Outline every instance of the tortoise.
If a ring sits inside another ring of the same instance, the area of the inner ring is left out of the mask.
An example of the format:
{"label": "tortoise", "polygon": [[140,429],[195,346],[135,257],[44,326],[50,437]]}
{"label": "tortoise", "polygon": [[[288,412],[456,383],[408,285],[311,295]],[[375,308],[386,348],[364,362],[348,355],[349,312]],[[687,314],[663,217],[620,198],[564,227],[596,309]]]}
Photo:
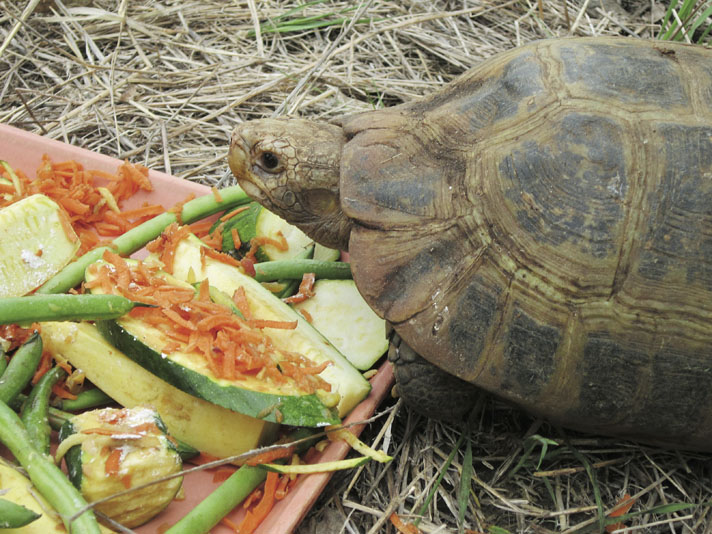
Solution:
{"label": "tortoise", "polygon": [[355,282],[367,303],[394,328],[399,344],[390,351],[401,396],[437,417],[460,416],[478,387],[563,427],[675,448],[712,451],[712,50],[698,46],[617,37],[545,39],[491,57],[431,95],[412,102],[319,123],[292,117],[241,122],[233,133],[227,162],[245,192],[325,245],[348,250]]}

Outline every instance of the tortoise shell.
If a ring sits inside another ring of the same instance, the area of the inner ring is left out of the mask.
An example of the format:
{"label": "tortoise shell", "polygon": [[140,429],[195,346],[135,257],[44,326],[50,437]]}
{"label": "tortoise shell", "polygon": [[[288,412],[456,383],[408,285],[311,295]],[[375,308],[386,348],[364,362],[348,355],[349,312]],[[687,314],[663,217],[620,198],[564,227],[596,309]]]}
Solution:
{"label": "tortoise shell", "polygon": [[341,208],[354,222],[348,247],[355,280],[367,302],[423,357],[448,372],[559,423],[597,432],[709,450],[712,445],[712,50],[678,44],[609,38],[540,41],[493,57],[433,95],[416,102],[348,118],[341,123],[347,140],[341,156]]}

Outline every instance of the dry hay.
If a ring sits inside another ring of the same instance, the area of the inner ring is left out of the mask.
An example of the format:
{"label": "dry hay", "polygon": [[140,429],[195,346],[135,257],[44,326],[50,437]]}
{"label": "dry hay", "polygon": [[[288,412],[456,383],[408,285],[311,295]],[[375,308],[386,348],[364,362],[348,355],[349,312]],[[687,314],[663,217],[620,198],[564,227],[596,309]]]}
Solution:
{"label": "dry hay", "polygon": [[[427,1],[318,2],[290,14],[296,3],[253,0],[246,2],[215,0],[88,2],[66,0],[65,4],[44,1],[22,13],[26,2],[0,1],[0,47],[17,28],[0,55],[0,121],[205,184],[228,183],[224,155],[232,126],[247,119],[285,113],[323,118],[396,104],[426,93],[496,52],[539,38],[555,36],[618,34],[648,38],[655,36],[663,8],[654,2],[630,1],[622,7],[611,0],[531,1]],[[358,471],[336,475],[298,532],[395,532],[387,517],[393,512],[410,521],[421,508],[431,487],[436,489],[419,525],[423,532],[457,531],[458,491],[469,438],[473,465],[463,525],[478,532],[599,532],[599,520],[626,493],[637,498],[632,510],[641,513],[625,523],[630,531],[712,533],[709,509],[703,504],[712,501],[711,456],[667,451],[609,439],[571,434],[531,418],[485,396],[468,432],[461,426],[425,420],[393,400],[384,407],[384,415],[367,429],[366,437],[396,457],[389,465],[369,464]],[[313,17],[306,28],[293,25],[278,33],[261,21],[283,26],[301,17]],[[676,511],[657,507],[679,503],[696,505]],[[455,450],[451,466],[443,471],[446,458]]]}

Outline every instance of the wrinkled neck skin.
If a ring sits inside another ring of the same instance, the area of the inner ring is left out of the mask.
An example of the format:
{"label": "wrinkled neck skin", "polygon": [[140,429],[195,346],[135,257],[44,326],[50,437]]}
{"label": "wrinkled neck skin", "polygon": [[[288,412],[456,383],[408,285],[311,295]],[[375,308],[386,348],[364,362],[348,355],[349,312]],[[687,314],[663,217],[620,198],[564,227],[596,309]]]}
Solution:
{"label": "wrinkled neck skin", "polygon": [[328,247],[347,251],[351,223],[341,210],[339,195],[339,184],[341,153],[345,140],[341,127],[330,123],[308,121],[294,118],[282,119],[266,119],[247,122],[236,127],[232,135],[228,159],[231,170],[246,193],[265,207],[298,227],[314,240]]}

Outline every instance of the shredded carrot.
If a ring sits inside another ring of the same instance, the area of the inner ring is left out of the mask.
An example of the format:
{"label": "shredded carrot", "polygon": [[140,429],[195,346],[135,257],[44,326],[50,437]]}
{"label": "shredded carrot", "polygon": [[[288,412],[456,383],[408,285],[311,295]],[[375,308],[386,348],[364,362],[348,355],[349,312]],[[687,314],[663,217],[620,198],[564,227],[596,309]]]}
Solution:
{"label": "shredded carrot", "polygon": [[240,265],[245,273],[249,276],[255,277],[256,272],[254,266],[256,262],[254,255],[250,256],[249,251],[248,254],[240,261]]}
{"label": "shredded carrot", "polygon": [[312,323],[313,319],[313,318],[309,312],[305,309],[300,309],[299,312],[307,321],[307,322]]}
{"label": "shredded carrot", "polygon": [[222,222],[224,222],[230,219],[240,213],[250,208],[250,207],[251,206],[247,205],[245,206],[241,206],[221,216],[219,220]]}
{"label": "shredded carrot", "polygon": [[62,223],[65,227],[65,233],[70,236],[74,233],[66,231],[71,226],[79,237],[81,244],[78,254],[82,254],[99,243],[98,235],[114,237],[149,218],[165,211],[163,207],[158,205],[146,205],[140,209],[116,214],[116,208],[141,189],[151,191],[153,187],[148,179],[148,168],[124,162],[115,174],[96,170],[85,170],[81,164],[73,160],[57,163],[53,162],[45,154],[34,180],[30,180],[24,173],[16,171],[19,180],[18,189],[5,187],[0,188],[0,192],[5,193],[0,200],[0,208],[4,207],[33,194],[42,194],[54,200],[62,209]]}
{"label": "shredded carrot", "polygon": [[240,286],[234,293],[232,299],[234,303],[245,319],[251,319],[251,313],[247,299],[244,287]]}
{"label": "shredded carrot", "polygon": [[[107,250],[102,257],[108,263],[89,267],[95,277],[91,282],[85,283],[85,287],[101,287],[104,291],[119,294],[134,301],[151,304],[156,307],[136,307],[129,314],[162,331],[165,337],[163,352],[169,354],[178,350],[198,354],[203,358],[208,369],[215,377],[232,381],[243,380],[258,374],[275,385],[294,384],[307,394],[320,390],[330,391],[331,386],[319,375],[329,362],[317,364],[300,354],[275,347],[270,338],[263,332],[264,328],[296,328],[297,322],[252,318],[244,289],[238,289],[233,297],[236,307],[243,313],[243,319],[228,308],[210,301],[208,282],[203,281],[197,293],[191,288],[185,288],[169,284],[161,277],[158,266],[139,261],[129,265],[125,259]],[[165,231],[160,239],[169,248],[174,250],[183,231],[176,226]]]}
{"label": "shredded carrot", "polygon": [[205,236],[209,235],[209,232],[212,227],[214,223],[210,220],[203,220],[190,224],[192,225],[188,225],[191,232],[197,236],[202,239]]}
{"label": "shredded carrot", "polygon": [[275,491],[275,496],[276,500],[282,500],[287,494],[291,486],[290,482],[297,479],[295,478],[290,478],[290,476],[286,474],[281,474],[279,482],[277,489]]}
{"label": "shredded carrot", "polygon": [[64,399],[69,399],[73,400],[77,398],[77,396],[66,389],[64,383],[60,384],[55,384],[52,388],[52,392],[58,397]]}
{"label": "shredded carrot", "polygon": [[213,483],[219,483],[223,482],[229,478],[236,470],[228,467],[224,467],[215,470],[214,474],[212,479]]}
{"label": "shredded carrot", "polygon": [[33,332],[39,328],[36,324],[29,328],[19,327],[21,326],[14,324],[9,324],[7,325],[0,325],[0,337],[10,343],[10,347],[5,351],[9,353],[26,342],[33,333]]}
{"label": "shredded carrot", "polygon": [[251,492],[245,499],[242,504],[243,508],[247,510],[256,502],[258,502],[262,497],[263,492],[261,487],[258,487]]}
{"label": "shredded carrot", "polygon": [[217,188],[213,186],[211,189],[212,194],[216,202],[218,202],[218,203],[223,201],[223,199],[220,194]]}
{"label": "shredded carrot", "polygon": [[284,299],[284,302],[291,304],[302,302],[314,296],[313,288],[315,281],[315,273],[304,273],[300,285],[296,294]]}
{"label": "shredded carrot", "polygon": [[107,476],[113,477],[117,477],[119,473],[120,467],[120,463],[122,454],[122,450],[119,448],[113,448],[109,454],[105,462],[105,472]]}
{"label": "shredded carrot", "polygon": [[236,228],[231,228],[230,233],[233,243],[233,247],[238,250],[242,245],[240,237],[238,232]]}
{"label": "shredded carrot", "polygon": [[217,251],[210,248],[206,248],[205,255],[211,258],[236,267],[240,265],[240,262],[228,255]]}
{"label": "shredded carrot", "polygon": [[239,526],[239,530],[240,534],[250,534],[254,532],[259,525],[266,517],[274,506],[275,498],[275,493],[277,488],[279,477],[278,473],[274,472],[268,472],[263,492],[262,498],[256,506],[248,511],[245,517]]}
{"label": "shredded carrot", "polygon": [[52,365],[52,358],[51,354],[47,351],[43,351],[40,361],[31,381],[33,385],[37,383],[43,375],[51,369]]}
{"label": "shredded carrot", "polygon": [[400,534],[420,534],[420,531],[417,526],[412,523],[405,523],[394,511],[389,517],[390,521]]}
{"label": "shredded carrot", "polygon": [[233,522],[226,517],[223,517],[220,522],[222,524],[228,528],[229,528],[236,534],[240,534],[239,528],[237,524]]}
{"label": "shredded carrot", "polygon": [[195,198],[195,194],[191,193],[181,202],[177,203],[168,210],[168,211],[176,214],[179,224],[182,224],[182,213],[183,207],[186,203]]}
{"label": "shredded carrot", "polygon": [[272,462],[278,459],[286,458],[292,455],[294,451],[294,447],[285,447],[266,451],[253,456],[246,460],[246,465],[253,466]]}
{"label": "shredded carrot", "polygon": [[101,427],[96,427],[94,428],[90,428],[82,429],[80,433],[87,434],[93,434],[100,435],[111,436],[117,433],[117,430]]}
{"label": "shredded carrot", "polygon": [[[619,517],[625,515],[631,509],[634,504],[636,500],[635,500],[627,493],[620,498],[616,507],[608,516],[612,518]],[[617,523],[606,525],[606,532],[612,532],[621,529],[625,526],[623,522],[617,522]]]}
{"label": "shredded carrot", "polygon": [[280,321],[272,320],[252,319],[250,322],[251,325],[257,328],[273,328],[291,330],[295,330],[298,324],[298,321]]}

